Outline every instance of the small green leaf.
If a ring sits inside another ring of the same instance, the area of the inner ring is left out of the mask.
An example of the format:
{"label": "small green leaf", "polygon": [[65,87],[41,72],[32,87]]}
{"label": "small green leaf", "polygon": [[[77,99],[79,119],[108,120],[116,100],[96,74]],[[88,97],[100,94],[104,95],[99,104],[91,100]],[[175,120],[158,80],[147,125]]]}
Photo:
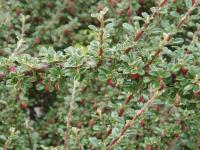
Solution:
{"label": "small green leaf", "polygon": [[128,31],[131,32],[135,31],[134,30],[133,26],[127,23],[123,23],[123,28]]}

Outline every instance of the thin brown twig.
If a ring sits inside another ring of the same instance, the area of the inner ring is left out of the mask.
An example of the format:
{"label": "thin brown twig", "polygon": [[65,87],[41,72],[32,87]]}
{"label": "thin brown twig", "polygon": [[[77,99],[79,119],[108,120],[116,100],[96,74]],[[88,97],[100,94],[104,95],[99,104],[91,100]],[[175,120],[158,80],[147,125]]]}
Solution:
{"label": "thin brown twig", "polygon": [[76,89],[78,82],[75,80],[74,79],[73,85],[73,89],[70,101],[70,106],[69,111],[67,117],[67,126],[65,134],[65,138],[64,149],[65,150],[68,148],[70,150],[70,143],[69,145],[70,139],[70,130],[72,118],[72,116],[74,108],[74,103],[75,99]]}
{"label": "thin brown twig", "polygon": [[126,132],[135,122],[144,112],[148,107],[149,109],[149,107],[155,99],[159,93],[158,91],[155,91],[151,97],[149,99],[139,111],[137,111],[137,113],[133,116],[131,120],[127,122],[123,128],[118,136],[113,140],[111,142],[107,147],[106,150],[111,150],[113,147],[114,146],[120,141]]}

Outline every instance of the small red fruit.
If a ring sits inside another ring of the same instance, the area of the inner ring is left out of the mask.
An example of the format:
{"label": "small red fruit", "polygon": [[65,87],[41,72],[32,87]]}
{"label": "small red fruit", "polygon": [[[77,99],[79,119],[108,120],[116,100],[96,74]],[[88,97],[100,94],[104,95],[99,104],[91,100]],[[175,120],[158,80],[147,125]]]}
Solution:
{"label": "small red fruit", "polygon": [[40,44],[41,43],[41,39],[38,37],[36,37],[35,40],[35,44]]}
{"label": "small red fruit", "polygon": [[152,146],[149,144],[148,144],[145,149],[146,150],[152,150]]}
{"label": "small red fruit", "polygon": [[47,134],[43,131],[42,130],[41,136],[43,140],[47,138]]}
{"label": "small red fruit", "polygon": [[143,126],[145,125],[145,120],[144,119],[140,121],[140,125]]}
{"label": "small red fruit", "polygon": [[136,73],[130,75],[131,79],[136,80],[140,78],[140,75]]}
{"label": "small red fruit", "polygon": [[107,82],[107,84],[111,86],[111,87],[115,87],[115,85],[112,80],[113,79],[108,79]]}
{"label": "small red fruit", "polygon": [[200,97],[200,90],[196,92],[193,94],[198,97]]}
{"label": "small red fruit", "polygon": [[122,12],[124,11],[119,11],[118,14],[118,16],[122,16]]}
{"label": "small red fruit", "polygon": [[121,3],[122,1],[123,0],[118,0],[118,3]]}
{"label": "small red fruit", "polygon": [[1,73],[0,74],[0,82],[5,76],[5,74]]}
{"label": "small red fruit", "polygon": [[138,101],[138,102],[143,103],[145,102],[143,94],[142,97],[141,95]]}
{"label": "small red fruit", "polygon": [[145,1],[143,0],[139,0],[139,3],[142,5],[144,5]]}
{"label": "small red fruit", "polygon": [[26,103],[20,103],[20,108],[24,110],[28,108],[28,104]]}
{"label": "small red fruit", "polygon": [[80,120],[78,123],[77,121],[76,127],[80,129],[81,127],[82,129],[83,124]]}
{"label": "small red fruit", "polygon": [[180,71],[180,73],[184,76],[188,73],[188,69],[182,66],[179,71]]}
{"label": "small red fruit", "polygon": [[51,92],[49,90],[49,84],[46,84],[45,87],[45,92],[47,93]]}
{"label": "small red fruit", "polygon": [[71,33],[71,31],[67,29],[64,30],[64,35],[67,36],[69,36]]}
{"label": "small red fruit", "polygon": [[15,12],[16,16],[19,16],[20,14],[21,13],[19,8],[16,8]]}
{"label": "small red fruit", "polygon": [[160,112],[160,105],[158,103],[156,106],[156,111],[159,112]]}
{"label": "small red fruit", "polygon": [[8,69],[9,72],[12,73],[16,72],[16,67],[14,66],[9,66]]}
{"label": "small red fruit", "polygon": [[125,111],[125,109],[123,108],[121,108],[118,113],[118,116],[121,117],[122,117]]}
{"label": "small red fruit", "polygon": [[115,0],[110,0],[109,2],[111,6],[114,6],[115,4]]}
{"label": "small red fruit", "polygon": [[130,7],[127,11],[127,15],[129,18],[132,14],[132,9]]}

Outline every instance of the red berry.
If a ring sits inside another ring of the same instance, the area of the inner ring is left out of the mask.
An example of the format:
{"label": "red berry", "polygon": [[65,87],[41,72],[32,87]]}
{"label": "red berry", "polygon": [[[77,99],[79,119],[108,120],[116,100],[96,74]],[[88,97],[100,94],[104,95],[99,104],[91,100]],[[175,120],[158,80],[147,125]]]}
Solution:
{"label": "red berry", "polygon": [[125,111],[125,109],[123,108],[121,108],[118,113],[118,116],[121,117],[122,117]]}
{"label": "red berry", "polygon": [[113,79],[108,79],[107,82],[107,84],[111,86],[111,87],[115,87],[115,85],[112,80]]}
{"label": "red berry", "polygon": [[41,39],[38,37],[36,37],[35,40],[35,44],[40,44],[41,43]]}
{"label": "red berry", "polygon": [[114,6],[115,4],[115,0],[110,0],[109,2],[111,6]]}
{"label": "red berry", "polygon": [[136,73],[130,75],[131,79],[136,80],[140,78],[140,75]]}
{"label": "red berry", "polygon": [[121,3],[122,1],[123,0],[118,0],[118,3]]}
{"label": "red berry", "polygon": [[76,125],[77,128],[82,128],[83,124],[80,120]]}
{"label": "red berry", "polygon": [[144,5],[145,1],[143,0],[139,0],[139,3],[142,5]]}
{"label": "red berry", "polygon": [[200,90],[196,92],[193,94],[198,97],[200,97]]}
{"label": "red berry", "polygon": [[188,69],[182,66],[179,71],[180,71],[180,73],[184,76],[188,73]]}
{"label": "red berry", "polygon": [[132,14],[132,9],[130,7],[127,11],[127,15],[129,18]]}
{"label": "red berry", "polygon": [[20,105],[21,109],[25,109],[24,110],[28,108],[28,107],[27,103],[20,103]]}
{"label": "red berry", "polygon": [[144,103],[145,102],[143,94],[142,97],[141,95],[138,101],[141,103]]}
{"label": "red berry", "polygon": [[145,149],[146,150],[152,150],[152,146],[149,144],[148,144]]}
{"label": "red berry", "polygon": [[158,103],[156,106],[156,111],[159,112],[160,112],[160,105]]}
{"label": "red berry", "polygon": [[5,76],[5,74],[1,73],[0,74],[0,82]]}
{"label": "red berry", "polygon": [[16,8],[15,12],[16,16],[19,16],[20,14],[21,13],[19,8]]}
{"label": "red berry", "polygon": [[8,69],[8,71],[13,73],[16,72],[16,67],[14,66],[9,66]]}
{"label": "red berry", "polygon": [[45,86],[45,92],[47,93],[51,92],[49,90],[49,85],[47,83]]}
{"label": "red berry", "polygon": [[145,120],[144,119],[140,121],[140,125],[143,126],[145,125]]}
{"label": "red berry", "polygon": [[43,130],[41,134],[42,139],[46,139],[47,137],[47,135]]}
{"label": "red berry", "polygon": [[122,16],[122,11],[119,11],[118,14],[118,16]]}
{"label": "red berry", "polygon": [[67,29],[64,30],[64,35],[67,36],[69,36],[71,33],[71,31]]}

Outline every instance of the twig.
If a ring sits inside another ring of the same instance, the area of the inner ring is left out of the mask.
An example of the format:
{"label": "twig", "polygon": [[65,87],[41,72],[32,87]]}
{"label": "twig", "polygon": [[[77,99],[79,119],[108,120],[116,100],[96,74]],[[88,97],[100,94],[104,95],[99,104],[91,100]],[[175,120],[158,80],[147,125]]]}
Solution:
{"label": "twig", "polygon": [[69,145],[70,139],[70,130],[72,118],[72,114],[74,109],[74,104],[76,89],[78,82],[75,80],[74,79],[73,85],[73,89],[70,101],[70,106],[69,111],[67,117],[67,126],[65,134],[65,138],[64,149],[65,150],[68,148],[70,150],[70,143]]}
{"label": "twig", "polygon": [[104,51],[103,45],[104,41],[104,14],[101,14],[100,23],[100,30],[99,39],[100,45],[99,52],[98,56],[99,54],[99,61],[98,61],[96,66],[95,69],[99,68],[102,64],[103,63]]}
{"label": "twig", "polygon": [[148,107],[149,109],[150,104],[152,104],[152,103],[156,97],[159,93],[158,91],[155,91],[153,94],[145,104],[143,107],[144,108],[142,108],[138,111],[137,112],[132,118],[131,120],[126,123],[124,127],[121,131],[119,135],[113,140],[112,141],[107,147],[106,150],[111,150],[113,147],[114,146],[120,141],[128,129],[135,123],[136,119],[138,119],[144,112]]}
{"label": "twig", "polygon": [[25,30],[25,26],[26,16],[22,15],[21,22],[22,22],[21,33],[19,39],[18,43],[17,41],[17,46],[14,50],[12,54],[12,56],[15,56],[19,54],[20,53],[19,50],[22,46],[25,41],[24,42]]}
{"label": "twig", "polygon": [[[163,1],[159,3],[159,5],[157,9],[149,18],[145,20],[145,22],[142,27],[138,32],[137,31],[134,38],[134,42],[138,42],[141,38],[147,28],[150,24],[150,21],[154,19],[155,17],[159,15],[160,11],[164,5],[169,1],[167,0],[163,0]],[[125,51],[124,49],[125,53],[129,53],[131,49],[131,47],[126,48]]]}

